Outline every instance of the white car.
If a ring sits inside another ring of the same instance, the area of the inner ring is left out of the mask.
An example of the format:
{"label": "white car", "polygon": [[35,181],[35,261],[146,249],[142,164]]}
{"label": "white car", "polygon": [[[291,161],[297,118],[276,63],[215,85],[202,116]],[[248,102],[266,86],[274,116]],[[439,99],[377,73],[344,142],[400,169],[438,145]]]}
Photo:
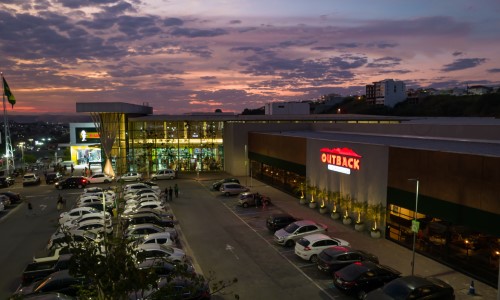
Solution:
{"label": "white car", "polygon": [[[101,212],[97,213],[91,213],[83,215],[82,216],[72,220],[70,220],[62,224],[61,227],[68,228],[72,228],[78,224],[79,223],[91,220],[96,220],[101,222],[104,218],[104,214]],[[112,220],[110,215],[106,213],[106,222],[112,224]]]}
{"label": "white car", "polygon": [[[75,205],[77,207],[84,206],[85,204],[92,203],[102,203],[103,199],[102,197],[93,196],[89,196],[87,197],[81,198],[78,200],[77,201]],[[106,198],[106,206],[112,206],[114,203],[114,201],[110,199]]]}
{"label": "white car", "polygon": [[70,250],[71,251],[69,247],[65,246],[66,247],[54,248],[50,250],[43,256],[37,257],[33,257],[33,262],[37,263],[44,262],[53,261],[57,260],[60,256],[66,254],[70,254]]}
{"label": "white car", "polygon": [[152,195],[157,197],[158,199],[159,195],[156,192],[150,189],[144,189],[134,192],[126,193],[123,197],[123,198],[125,201],[133,199],[136,199],[143,195]]}
{"label": "white car", "polygon": [[327,232],[328,228],[325,224],[321,224],[311,220],[299,220],[290,224],[284,228],[280,229],[275,232],[274,237],[275,242],[281,245],[288,247],[294,246],[296,241],[305,236],[315,233],[322,233]]}
{"label": "white car", "polygon": [[130,203],[125,206],[125,211],[135,210],[141,208],[147,207],[152,208],[165,209],[163,202],[155,200],[147,200],[145,201],[141,201],[134,203]]}
{"label": "white car", "polygon": [[171,234],[172,239],[177,239],[178,235],[176,230],[174,229],[176,228],[166,227],[162,227],[154,224],[148,223],[143,223],[145,224],[140,224],[132,225],[128,226],[124,235],[125,237],[133,240],[153,233],[163,232],[167,232]]}
{"label": "white car", "polygon": [[64,212],[60,214],[59,220],[59,224],[61,225],[65,223],[66,221],[70,220],[75,219],[83,215],[91,213],[97,213],[100,211],[96,209],[91,207],[78,207],[66,212]]}
{"label": "white car", "polygon": [[230,183],[224,183],[221,185],[220,192],[225,196],[237,195],[244,192],[248,192],[249,190],[249,188],[240,184],[236,183],[228,182]]}
{"label": "white car", "polygon": [[88,241],[101,242],[98,234],[92,232],[77,230],[69,230],[65,232],[61,231],[62,230],[57,230],[51,237],[47,245],[46,249],[49,250],[62,247],[68,246],[68,238],[71,238],[74,242],[78,243]]}
{"label": "white car", "polygon": [[176,244],[175,243],[171,237],[170,233],[166,232],[158,232],[160,233],[155,233],[147,235],[143,237],[139,238],[132,242],[133,243],[133,247],[138,247],[139,245],[146,244],[162,244],[168,246],[173,246]]}
{"label": "white car", "polygon": [[156,195],[152,194],[147,194],[139,197],[133,198],[125,199],[126,203],[126,205],[135,204],[142,202],[151,201],[156,201],[161,202],[161,201]]}
{"label": "white car", "polygon": [[94,174],[88,177],[87,178],[90,184],[91,183],[109,183],[113,181],[113,178],[103,173],[96,173],[98,174]]}
{"label": "white car", "polygon": [[165,213],[166,209],[163,205],[163,203],[156,201],[147,201],[149,202],[144,202],[134,206],[130,206],[126,207],[122,214],[123,217],[129,216],[129,215],[143,211],[151,210],[157,212],[159,216],[166,215],[168,215]]}
{"label": "white car", "polygon": [[133,172],[129,172],[127,173],[122,175],[118,177],[117,176],[117,181],[141,181],[142,179],[142,175],[141,173]]}
{"label": "white car", "polygon": [[123,189],[124,194],[129,192],[133,190],[136,190],[148,188],[152,189],[152,186],[149,185],[143,182],[138,182],[140,183],[133,183],[125,185]]}
{"label": "white car", "polygon": [[151,177],[152,180],[167,179],[174,179],[176,176],[175,171],[170,169],[163,169],[165,170],[160,170],[158,171],[154,174]]}
{"label": "white car", "polygon": [[111,222],[106,222],[106,227],[102,220],[89,220],[87,221],[80,222],[76,224],[75,225],[75,226],[71,228],[71,230],[75,230],[87,232],[92,232],[98,234],[105,233],[110,235],[113,231],[113,226]]}
{"label": "white car", "polygon": [[349,242],[320,233],[317,233],[304,236],[297,241],[295,245],[295,254],[302,259],[313,262],[317,262],[319,253],[323,250],[332,246],[350,246]]}
{"label": "white car", "polygon": [[160,244],[150,243],[152,244],[143,244],[136,247],[135,249],[137,252],[137,260],[141,261],[146,259],[155,258],[160,258],[165,259],[171,262],[183,262],[186,260],[186,256],[185,252],[181,249],[173,247]]}

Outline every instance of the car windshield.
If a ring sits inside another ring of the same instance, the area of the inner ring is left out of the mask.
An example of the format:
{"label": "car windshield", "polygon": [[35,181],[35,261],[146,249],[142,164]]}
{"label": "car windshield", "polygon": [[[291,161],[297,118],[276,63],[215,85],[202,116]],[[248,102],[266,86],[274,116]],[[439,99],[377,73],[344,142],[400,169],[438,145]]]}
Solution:
{"label": "car windshield", "polygon": [[292,223],[290,224],[286,227],[283,229],[288,233],[292,233],[296,231],[299,227],[296,223]]}
{"label": "car windshield", "polygon": [[342,269],[340,272],[342,278],[347,281],[353,281],[356,279],[362,274],[368,270],[367,268],[363,266],[358,263],[354,263],[354,264],[348,266]]}
{"label": "car windshield", "polygon": [[310,243],[310,241],[304,238],[302,238],[298,240],[297,243],[304,247],[307,247]]}
{"label": "car windshield", "polygon": [[388,284],[383,288],[383,292],[387,295],[388,295],[397,300],[401,300],[406,299],[409,294],[412,290],[406,285],[403,282],[395,280],[397,281],[393,281]]}

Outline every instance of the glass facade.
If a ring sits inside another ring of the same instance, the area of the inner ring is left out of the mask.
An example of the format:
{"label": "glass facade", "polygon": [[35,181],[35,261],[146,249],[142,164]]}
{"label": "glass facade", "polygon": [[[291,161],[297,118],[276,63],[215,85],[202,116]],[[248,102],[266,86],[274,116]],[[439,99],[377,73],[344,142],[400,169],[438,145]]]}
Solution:
{"label": "glass facade", "polygon": [[161,121],[155,122],[150,121],[146,122],[130,122],[127,132],[129,149],[126,158],[129,171],[137,171],[147,175],[163,169],[171,169],[179,171],[218,171],[223,170],[224,163],[223,138],[223,122],[213,121]]}

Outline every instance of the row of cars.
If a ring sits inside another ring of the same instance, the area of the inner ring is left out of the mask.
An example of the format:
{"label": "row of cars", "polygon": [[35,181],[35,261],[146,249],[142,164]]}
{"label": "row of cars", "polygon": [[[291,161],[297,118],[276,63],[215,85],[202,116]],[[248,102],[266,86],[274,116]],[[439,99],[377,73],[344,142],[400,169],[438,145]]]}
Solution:
{"label": "row of cars", "polygon": [[418,276],[402,276],[400,272],[386,265],[380,264],[377,256],[359,249],[353,249],[347,241],[326,235],[327,226],[311,220],[300,220],[288,214],[273,214],[266,221],[266,226],[274,235],[274,241],[278,244],[285,247],[294,247],[294,254],[301,259],[316,263],[318,270],[332,277],[332,283],[337,289],[357,298],[374,300],[383,299],[437,299],[450,300],[455,299],[454,289],[442,280],[431,277],[426,278]]}
{"label": "row of cars", "polygon": [[[176,270],[178,265],[188,266],[188,271],[194,274],[194,269],[189,263],[189,259],[184,251],[179,247],[178,234],[176,229],[173,215],[168,213],[163,201],[161,189],[153,182],[141,182],[126,185],[122,191],[118,192],[112,189],[88,188],[79,196],[74,207],[68,211],[60,214],[58,222],[60,227],[52,236],[47,244],[46,253],[43,257],[34,257],[33,262],[28,265],[23,273],[21,287],[16,291],[16,295],[23,295],[56,292],[65,294],[69,296],[77,296],[78,290],[75,285],[86,284],[85,278],[71,275],[68,270],[72,258],[71,249],[77,245],[84,247],[85,243],[95,243],[99,245],[103,245],[104,237],[112,235],[122,239],[128,245],[127,249],[132,249],[130,255],[139,270],[147,272],[153,271],[158,277],[158,288],[152,288],[145,291],[131,293],[128,299],[146,299],[145,295],[155,294],[161,286],[173,284],[175,290],[190,299],[210,299],[210,292],[205,282],[193,288],[187,278],[170,278],[166,280],[167,276]],[[102,212],[107,207],[113,207],[122,202],[125,206],[120,218],[113,218],[109,212]],[[101,253],[106,254],[106,248],[101,246]]]}

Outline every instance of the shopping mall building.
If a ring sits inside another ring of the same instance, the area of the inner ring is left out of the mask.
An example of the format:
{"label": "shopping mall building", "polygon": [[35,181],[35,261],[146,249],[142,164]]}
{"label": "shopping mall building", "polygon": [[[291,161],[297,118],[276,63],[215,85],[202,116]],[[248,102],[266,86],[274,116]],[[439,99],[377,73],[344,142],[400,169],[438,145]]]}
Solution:
{"label": "shopping mall building", "polygon": [[[413,248],[413,236],[415,231],[417,251],[460,270],[496,287],[498,278],[500,233],[500,120],[489,118],[418,118],[335,114],[337,115],[240,115],[224,113],[196,113],[180,115],[153,115],[153,107],[124,103],[76,103],[77,113],[90,113],[96,122],[70,124],[72,160],[76,163],[103,163],[108,156],[115,175],[137,170],[147,177],[158,170],[168,168],[178,170],[180,176],[185,172],[213,172],[224,171],[234,176],[250,176],[277,188],[318,203],[318,207],[325,206],[328,212],[336,211],[355,220],[359,217],[367,225],[361,234],[368,234],[376,218],[382,236],[405,247]],[[113,142],[106,156],[101,141],[111,138]],[[376,208],[382,208],[380,215]]]}

